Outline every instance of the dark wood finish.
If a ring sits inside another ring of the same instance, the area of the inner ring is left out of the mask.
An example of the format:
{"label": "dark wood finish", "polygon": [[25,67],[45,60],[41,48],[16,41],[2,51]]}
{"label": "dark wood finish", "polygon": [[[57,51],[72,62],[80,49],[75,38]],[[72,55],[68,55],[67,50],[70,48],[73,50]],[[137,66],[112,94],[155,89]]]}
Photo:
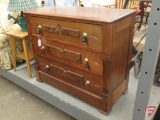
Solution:
{"label": "dark wood finish", "polygon": [[[101,95],[102,91],[103,81],[102,77],[100,77],[96,75],[86,72],[83,71],[75,68],[70,65],[65,65],[67,64],[60,63],[56,61],[44,58],[45,57],[38,56],[39,69],[38,70],[48,74],[49,75],[53,76],[59,79],[61,79],[78,87],[81,88],[85,89],[93,93],[96,93],[97,95]],[[88,85],[86,85],[86,81],[89,80],[90,82],[90,84]],[[47,72],[46,70],[46,67],[48,64],[49,68]],[[57,69],[56,71],[54,70]],[[43,79],[42,81],[44,81]]]}
{"label": "dark wood finish", "polygon": [[[102,54],[96,52],[90,51],[88,49],[87,53],[86,50],[75,47],[68,45],[70,46],[57,42],[53,42],[53,40],[47,39],[47,42],[45,38],[42,38],[42,46],[44,46],[43,52],[41,52],[41,47],[38,47],[37,42],[38,41],[37,37],[33,36],[33,40],[32,40],[34,44],[36,52],[36,54],[38,54],[47,58],[61,62],[66,64],[71,65],[75,67],[86,71],[89,72],[93,73],[100,76],[103,76],[103,61]],[[68,54],[68,56],[64,58],[64,53],[59,51],[61,47],[63,47],[63,50],[68,51],[71,53],[72,53],[78,57],[78,58],[74,59],[72,58],[76,58],[72,56],[74,55]],[[55,48],[59,49],[58,52],[57,52],[54,54],[47,50],[48,45],[49,46],[51,46]],[[87,58],[89,59],[88,64],[89,68],[84,68],[85,64],[84,59]]]}
{"label": "dark wood finish", "polygon": [[[27,23],[28,31],[34,47],[35,58],[36,64],[35,62],[36,77],[38,81],[43,81],[54,86],[94,106],[98,108],[101,113],[108,114],[112,107],[122,94],[126,92],[128,88],[129,72],[131,56],[131,51],[133,39],[134,19],[135,12],[131,10],[119,10],[115,9],[95,8],[67,7],[53,7],[51,8],[41,8],[37,10],[29,11],[25,12]],[[38,39],[37,28],[40,24],[42,27],[40,31],[39,37],[42,41],[42,45],[38,47]]]}
{"label": "dark wood finish", "polygon": [[[57,20],[56,18],[48,19],[43,18],[31,17],[30,20],[31,26],[31,30],[33,34],[37,34],[37,28],[39,24],[42,26],[42,30],[41,34],[43,37],[52,38],[53,38],[58,41],[61,41],[69,43],[73,45],[75,45],[79,46],[83,48],[86,47],[86,48],[95,49],[99,51],[102,51],[102,25],[100,24],[92,24],[79,22],[69,21],[59,19]],[[87,42],[82,42],[83,33],[88,33]],[[71,33],[65,33],[67,32],[64,30],[69,30],[70,28],[70,32]],[[44,22],[45,20],[45,24]]]}
{"label": "dark wood finish", "polygon": [[81,54],[79,53],[77,53],[73,51],[66,50],[63,46],[59,47],[59,48],[48,45],[47,44],[46,49],[47,53],[51,55],[52,55],[66,59],[70,60],[75,62],[82,63],[81,56]]}

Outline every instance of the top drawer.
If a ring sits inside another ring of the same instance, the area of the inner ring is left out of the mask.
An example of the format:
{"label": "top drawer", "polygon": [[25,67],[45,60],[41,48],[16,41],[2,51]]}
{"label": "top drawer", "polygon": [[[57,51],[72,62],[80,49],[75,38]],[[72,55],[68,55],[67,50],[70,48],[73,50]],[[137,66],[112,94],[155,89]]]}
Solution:
{"label": "top drawer", "polygon": [[65,42],[79,46],[93,49],[100,51],[102,51],[102,25],[91,24],[76,22],[62,20],[48,19],[46,18],[30,17],[31,28],[32,34],[37,34],[37,28],[40,24],[42,28],[40,34],[45,37],[52,38],[50,39],[55,39],[59,41]]}

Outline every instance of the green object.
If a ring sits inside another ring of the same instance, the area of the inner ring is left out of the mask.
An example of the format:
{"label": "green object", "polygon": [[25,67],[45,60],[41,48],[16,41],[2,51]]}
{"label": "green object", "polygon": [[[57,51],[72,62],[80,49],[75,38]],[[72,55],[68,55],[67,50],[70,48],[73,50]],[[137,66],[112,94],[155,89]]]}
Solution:
{"label": "green object", "polygon": [[12,18],[15,20],[15,23],[19,23],[18,24],[21,28],[22,32],[27,32],[26,20],[24,16],[22,15],[17,19],[12,16],[9,14],[8,15],[8,20]]}
{"label": "green object", "polygon": [[18,20],[9,14],[8,15],[8,20],[12,18],[15,20],[15,24],[18,23],[19,24]]}
{"label": "green object", "polygon": [[27,32],[26,19],[23,17],[19,17],[19,24],[21,28],[22,32]]}

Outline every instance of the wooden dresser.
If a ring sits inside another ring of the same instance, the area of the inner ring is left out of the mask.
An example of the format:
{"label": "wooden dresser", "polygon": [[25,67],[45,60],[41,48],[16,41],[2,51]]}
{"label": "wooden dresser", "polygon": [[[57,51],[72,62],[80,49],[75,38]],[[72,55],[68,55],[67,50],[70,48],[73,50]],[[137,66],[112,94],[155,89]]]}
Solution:
{"label": "wooden dresser", "polygon": [[131,57],[134,23],[135,11],[129,10],[108,9],[104,8],[93,8],[71,7],[51,7],[47,8],[39,8],[38,10],[34,10],[25,12],[27,22],[27,26],[30,38],[33,44],[35,57],[35,66],[36,78],[38,81],[42,81],[62,90],[94,106],[99,109],[102,113],[107,114],[110,112],[111,108],[114,104],[120,97],[120,96],[126,92],[128,85],[130,67],[130,63]]}

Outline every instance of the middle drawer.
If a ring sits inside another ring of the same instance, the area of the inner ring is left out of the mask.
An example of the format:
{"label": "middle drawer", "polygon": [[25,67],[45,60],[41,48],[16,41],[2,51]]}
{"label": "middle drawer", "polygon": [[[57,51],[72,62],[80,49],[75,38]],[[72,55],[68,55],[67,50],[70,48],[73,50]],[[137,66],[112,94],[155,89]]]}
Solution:
{"label": "middle drawer", "polygon": [[37,38],[33,39],[34,43],[34,48],[35,46],[36,53],[40,55],[56,61],[67,64],[68,65],[78,68],[82,70],[96,74],[96,75],[103,76],[103,63],[102,54],[96,52],[90,51],[83,49],[78,48],[71,46],[56,42],[55,41],[45,40],[45,38],[42,39],[42,46],[40,47],[38,47],[37,42]]}

